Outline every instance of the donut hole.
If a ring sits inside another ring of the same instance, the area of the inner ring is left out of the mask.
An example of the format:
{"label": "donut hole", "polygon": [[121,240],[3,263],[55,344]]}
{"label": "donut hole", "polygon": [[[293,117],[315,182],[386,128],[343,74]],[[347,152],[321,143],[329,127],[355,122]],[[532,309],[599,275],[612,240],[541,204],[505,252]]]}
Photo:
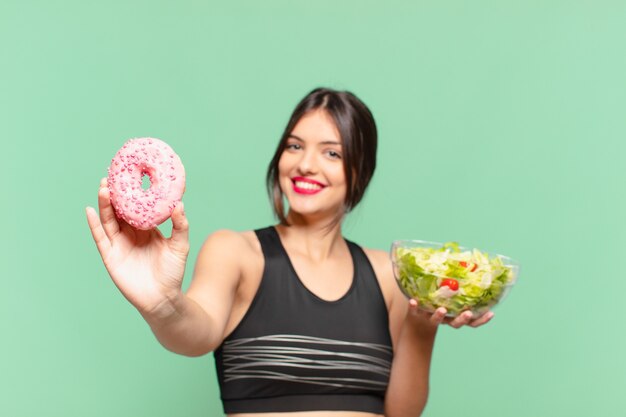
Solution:
{"label": "donut hole", "polygon": [[151,179],[150,175],[146,172],[142,172],[142,188],[143,190],[147,190],[150,189],[151,185]]}

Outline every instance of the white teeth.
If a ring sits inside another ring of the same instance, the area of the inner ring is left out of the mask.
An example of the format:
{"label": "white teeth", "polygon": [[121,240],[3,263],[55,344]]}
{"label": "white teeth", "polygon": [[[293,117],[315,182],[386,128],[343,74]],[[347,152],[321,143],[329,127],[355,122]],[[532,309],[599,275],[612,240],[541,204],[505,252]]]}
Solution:
{"label": "white teeth", "polygon": [[310,190],[314,190],[321,189],[321,186],[319,185],[307,182],[296,181],[295,184],[298,188]]}

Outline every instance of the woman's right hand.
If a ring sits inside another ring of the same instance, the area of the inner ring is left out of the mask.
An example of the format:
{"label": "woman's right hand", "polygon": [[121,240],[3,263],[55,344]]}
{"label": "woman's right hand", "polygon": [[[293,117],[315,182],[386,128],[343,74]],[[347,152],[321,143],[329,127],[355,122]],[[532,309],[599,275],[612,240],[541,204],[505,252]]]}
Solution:
{"label": "woman's right hand", "polygon": [[110,201],[110,196],[106,177],[101,181],[98,195],[99,215],[91,206],[86,209],[87,219],[92,235],[105,266],[114,283],[131,304],[136,307],[144,317],[153,317],[160,320],[166,320],[175,311],[173,305],[176,298],[182,294],[181,288],[189,250],[188,235],[188,222],[184,213],[183,202],[178,203],[171,216],[173,225],[171,237],[166,239],[157,228],[150,230],[137,230],[116,216]]}

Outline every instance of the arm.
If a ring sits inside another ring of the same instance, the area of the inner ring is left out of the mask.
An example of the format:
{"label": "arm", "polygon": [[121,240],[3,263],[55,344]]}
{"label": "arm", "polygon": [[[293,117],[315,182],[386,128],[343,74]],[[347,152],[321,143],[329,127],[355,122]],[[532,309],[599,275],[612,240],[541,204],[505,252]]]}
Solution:
{"label": "arm", "polygon": [[172,233],[170,238],[165,238],[158,229],[138,230],[117,218],[112,207],[106,178],[101,181],[98,197],[99,214],[91,206],[86,209],[87,220],[93,237],[104,264],[113,282],[128,301],[135,307],[148,323],[159,341],[168,349],[184,355],[197,356],[215,349],[221,342],[233,303],[234,295],[242,276],[241,259],[250,259],[251,247],[241,234],[227,231],[216,232],[208,238],[199,255],[193,280],[187,294],[183,294],[181,288],[189,250],[188,235],[189,225],[181,202],[172,213]]}
{"label": "arm", "polygon": [[435,338],[439,324],[446,323],[455,329],[467,324],[475,328],[487,322],[494,316],[490,312],[473,320],[469,311],[452,320],[445,317],[446,311],[443,307],[432,314],[419,310],[417,300],[408,300],[400,290],[395,280],[388,254],[383,251],[368,251],[368,255],[376,273],[388,306],[390,331],[394,350],[394,356],[391,369],[390,380],[385,399],[385,417],[417,417],[421,415],[426,405],[429,392],[429,374]]}
{"label": "arm", "polygon": [[392,365],[390,381],[385,402],[385,415],[389,417],[404,416],[420,416],[426,404],[429,390],[429,376],[432,353],[436,333],[439,325],[443,323],[457,329],[465,325],[477,327],[487,323],[493,316],[493,312],[488,312],[473,320],[472,313],[468,311],[452,319],[444,317],[447,312],[445,308],[439,308],[433,314],[418,310],[417,300],[413,299],[407,302],[406,297],[398,290],[394,302],[401,296],[405,313],[403,318],[395,311],[390,314],[390,320],[401,321],[401,324],[393,323],[394,328],[400,327],[398,339],[394,344],[394,359]]}
{"label": "arm", "polygon": [[179,290],[154,311],[143,315],[160,343],[169,350],[187,356],[200,356],[216,349],[223,340],[224,331],[231,311],[235,295],[242,273],[239,261],[248,249],[248,244],[238,233],[224,230],[216,232],[209,236],[198,255],[193,278],[189,288],[185,294]]}
{"label": "arm", "polygon": [[409,309],[409,302],[399,288],[394,278],[388,252],[378,250],[367,250],[368,256],[376,274],[387,305],[389,320],[389,328],[392,340],[394,355],[391,369],[390,380],[385,399],[385,416],[392,417],[404,417],[419,416],[424,408],[428,397],[430,364],[437,327],[429,325],[421,320],[421,316],[415,314],[415,309]]}
{"label": "arm", "polygon": [[405,417],[420,416],[426,404],[429,391],[429,377],[432,354],[437,328],[426,321],[416,311],[416,302],[409,305],[408,301],[398,288],[390,270],[386,280],[393,280],[393,288],[392,297],[389,309],[390,329],[394,348],[394,358],[392,364],[390,379],[385,400],[385,415],[389,417],[401,416]]}

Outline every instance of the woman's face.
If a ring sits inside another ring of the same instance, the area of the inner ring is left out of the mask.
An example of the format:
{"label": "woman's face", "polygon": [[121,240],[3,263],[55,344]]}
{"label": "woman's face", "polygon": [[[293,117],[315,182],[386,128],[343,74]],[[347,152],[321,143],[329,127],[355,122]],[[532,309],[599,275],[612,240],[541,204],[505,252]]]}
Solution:
{"label": "woman's face", "polygon": [[289,203],[291,212],[308,217],[322,217],[326,216],[335,217],[339,211],[343,212],[347,188],[343,167],[341,138],[332,118],[325,110],[318,109],[305,114],[295,126],[286,142],[285,148],[280,158],[278,166],[280,186]]}

